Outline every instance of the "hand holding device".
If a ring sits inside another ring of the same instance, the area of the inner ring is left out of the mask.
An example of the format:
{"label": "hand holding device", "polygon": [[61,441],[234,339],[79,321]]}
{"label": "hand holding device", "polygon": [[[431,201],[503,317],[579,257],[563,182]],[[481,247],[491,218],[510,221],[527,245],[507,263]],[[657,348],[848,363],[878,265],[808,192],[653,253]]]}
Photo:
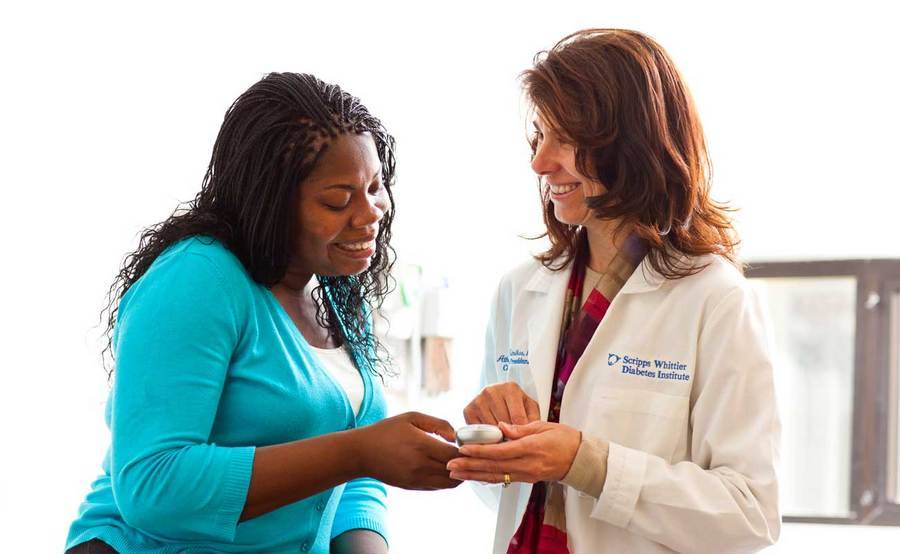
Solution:
{"label": "hand holding device", "polygon": [[510,381],[485,387],[466,407],[463,412],[467,424],[474,424],[479,423],[496,425],[501,422],[523,425],[540,420],[540,409],[538,403],[526,394],[518,384]]}

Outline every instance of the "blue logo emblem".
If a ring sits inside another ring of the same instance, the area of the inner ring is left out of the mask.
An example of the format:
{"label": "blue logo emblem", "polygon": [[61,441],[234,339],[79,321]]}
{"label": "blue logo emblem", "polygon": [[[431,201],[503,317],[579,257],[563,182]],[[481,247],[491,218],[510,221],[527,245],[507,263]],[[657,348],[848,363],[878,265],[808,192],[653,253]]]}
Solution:
{"label": "blue logo emblem", "polygon": [[614,354],[609,354],[608,357],[608,366],[612,366],[618,362],[619,362],[620,358],[618,355]]}

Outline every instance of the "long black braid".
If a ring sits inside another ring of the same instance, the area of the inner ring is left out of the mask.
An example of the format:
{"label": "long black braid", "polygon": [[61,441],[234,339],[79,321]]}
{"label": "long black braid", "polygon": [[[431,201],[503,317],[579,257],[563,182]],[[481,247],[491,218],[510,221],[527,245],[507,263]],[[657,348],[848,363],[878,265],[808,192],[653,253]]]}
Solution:
{"label": "long black braid", "polygon": [[309,74],[271,73],[249,88],[229,107],[214,145],[211,160],[200,191],[192,201],[180,205],[169,218],[142,231],[137,250],[127,255],[108,292],[107,305],[100,314],[107,316],[104,362],[114,359],[112,339],[120,299],[166,248],[191,235],[208,235],[220,241],[238,257],[254,280],[268,288],[283,279],[293,248],[294,210],[292,202],[296,188],[304,181],[329,146],[331,140],[344,133],[371,133],[382,165],[382,180],[392,204],[380,223],[375,252],[368,269],[356,276],[318,277],[319,284],[313,292],[319,322],[338,343],[347,345],[357,362],[379,376],[392,373],[387,351],[374,333],[370,320],[393,284],[389,274],[396,256],[390,245],[394,209],[392,190],[395,172],[394,139],[357,98]]}

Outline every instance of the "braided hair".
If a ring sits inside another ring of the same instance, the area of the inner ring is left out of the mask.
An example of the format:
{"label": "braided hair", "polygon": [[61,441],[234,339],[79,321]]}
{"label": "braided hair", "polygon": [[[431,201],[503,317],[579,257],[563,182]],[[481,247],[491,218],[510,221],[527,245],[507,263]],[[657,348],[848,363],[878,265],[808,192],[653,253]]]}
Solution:
{"label": "braided hair", "polygon": [[[203,235],[217,239],[236,255],[255,281],[270,288],[285,276],[292,253],[295,213],[292,202],[297,187],[307,178],[335,138],[344,133],[371,134],[382,166],[382,181],[393,206],[392,188],[395,172],[394,139],[356,97],[309,74],[271,73],[250,87],[228,109],[214,145],[201,190],[193,200],[182,204],[166,219],[143,230],[136,250],[125,257],[121,268],[108,291],[106,306],[101,313],[101,320],[106,316],[106,344],[103,352],[104,368],[109,360],[114,361],[113,334],[119,301],[132,285],[145,274],[157,257],[169,247],[188,236]],[[356,363],[380,376],[391,372],[389,356],[372,329],[370,315],[381,305],[393,282],[389,275],[396,255],[390,245],[394,212],[392,207],[380,221],[375,253],[367,270],[353,276],[317,276],[318,285],[312,293],[317,307],[316,319],[338,344],[345,344]]]}

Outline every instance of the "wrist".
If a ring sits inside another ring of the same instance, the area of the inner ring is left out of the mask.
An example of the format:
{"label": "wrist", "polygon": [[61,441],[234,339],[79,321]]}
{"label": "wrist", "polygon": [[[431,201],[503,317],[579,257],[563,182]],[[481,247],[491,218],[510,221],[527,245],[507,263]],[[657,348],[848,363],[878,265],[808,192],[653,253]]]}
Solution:
{"label": "wrist", "polygon": [[609,450],[609,443],[605,440],[588,436],[582,436],[581,442],[569,470],[562,479],[562,483],[595,498],[599,498],[605,485],[607,470],[607,462]]}
{"label": "wrist", "polygon": [[339,451],[344,453],[343,465],[344,465],[348,474],[348,481],[353,479],[371,476],[370,466],[368,455],[370,449],[365,447],[365,443],[367,435],[366,428],[358,428],[340,432],[335,434],[336,438],[341,442]]}
{"label": "wrist", "polygon": [[569,442],[569,448],[567,449],[561,473],[557,481],[562,481],[570,471],[575,461],[583,441],[581,431],[570,427],[572,438]]}

